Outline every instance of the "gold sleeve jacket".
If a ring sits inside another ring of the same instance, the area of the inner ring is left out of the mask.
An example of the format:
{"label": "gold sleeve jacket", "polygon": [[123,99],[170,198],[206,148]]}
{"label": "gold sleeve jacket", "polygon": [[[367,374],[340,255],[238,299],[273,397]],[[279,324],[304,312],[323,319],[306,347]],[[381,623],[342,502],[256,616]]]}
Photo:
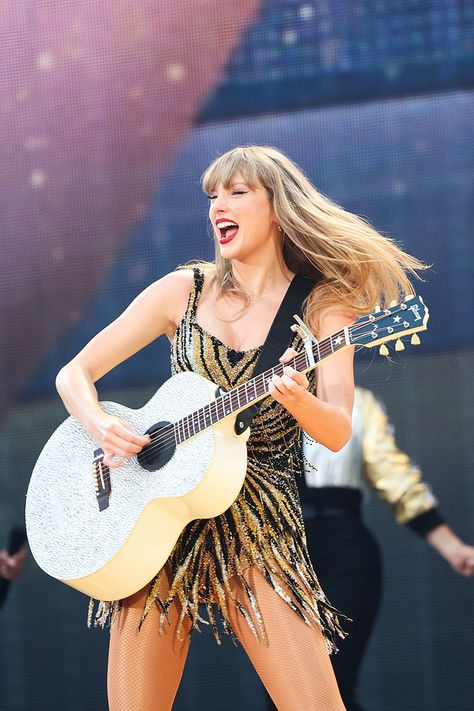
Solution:
{"label": "gold sleeve jacket", "polygon": [[[422,474],[417,465],[412,462],[407,454],[399,449],[395,440],[393,428],[380,401],[368,390],[356,386],[353,413],[353,433],[350,442],[338,452],[332,452],[303,434],[303,457],[306,482],[308,487],[344,487],[364,489],[369,485],[385,501],[391,506],[399,523],[408,523],[427,512],[435,513],[437,502],[428,484],[422,480]],[[429,530],[443,521],[437,514],[430,523]],[[428,530],[423,530],[420,535],[425,535]]]}

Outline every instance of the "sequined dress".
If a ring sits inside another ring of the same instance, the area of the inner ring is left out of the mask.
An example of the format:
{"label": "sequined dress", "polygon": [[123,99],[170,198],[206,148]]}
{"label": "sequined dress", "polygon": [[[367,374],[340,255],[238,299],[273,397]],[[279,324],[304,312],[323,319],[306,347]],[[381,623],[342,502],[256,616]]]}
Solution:
{"label": "sequined dress", "polygon": [[[303,521],[295,478],[302,472],[301,429],[291,414],[271,397],[264,399],[253,421],[247,446],[248,460],[244,484],[235,502],[219,517],[192,521],[183,531],[168,561],[171,572],[171,586],[166,600],[158,597],[158,576],[152,581],[144,612],[143,619],[153,604],[157,604],[162,611],[161,623],[166,625],[166,613],[173,601],[178,599],[183,611],[181,619],[190,618],[193,628],[199,628],[200,623],[210,623],[219,642],[219,627],[232,636],[232,630],[226,612],[228,603],[238,604],[240,611],[256,636],[265,640],[265,622],[260,613],[258,603],[241,571],[250,565],[256,565],[269,583],[294,611],[309,624],[316,624],[324,631],[330,652],[334,649],[336,636],[345,636],[339,625],[337,613],[328,603],[321,589],[307,552]],[[194,371],[227,390],[238,386],[251,378],[262,347],[242,352],[228,347],[201,327],[195,319],[198,301],[204,284],[204,272],[194,269],[194,280],[186,310],[176,332],[171,351],[172,372]],[[241,605],[232,598],[229,581],[234,576],[239,576],[247,593],[248,605]],[[109,603],[102,617],[110,616],[115,606]],[[297,350],[302,348],[296,335],[291,344]],[[208,621],[201,618],[202,604],[207,611]],[[220,618],[221,626],[216,625],[216,617]],[[180,625],[178,636],[183,633]]]}

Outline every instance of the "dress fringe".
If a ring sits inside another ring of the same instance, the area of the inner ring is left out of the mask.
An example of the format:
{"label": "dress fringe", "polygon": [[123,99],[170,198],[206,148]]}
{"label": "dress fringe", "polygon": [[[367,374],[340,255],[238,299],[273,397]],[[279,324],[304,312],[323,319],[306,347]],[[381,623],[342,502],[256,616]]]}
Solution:
{"label": "dress fringe", "polygon": [[[221,644],[222,632],[237,640],[230,621],[229,604],[236,607],[256,638],[267,644],[265,624],[255,595],[244,574],[246,567],[256,566],[281,599],[308,625],[316,624],[325,635],[329,654],[337,651],[336,639],[346,637],[339,620],[343,616],[329,604],[321,589],[307,552],[306,542],[301,522],[279,489],[262,480],[262,474],[250,467],[243,490],[237,500],[224,514],[214,519],[194,521],[185,529],[169,559],[170,566],[160,572],[151,583],[140,623],[140,628],[153,606],[158,606],[160,633],[164,631],[171,605],[177,601],[181,608],[177,636],[181,640],[194,630],[201,632],[201,625],[210,625],[217,644]],[[111,602],[90,600],[88,625],[104,627],[111,624],[121,605],[120,601]],[[160,597],[161,576],[170,572],[169,567],[172,572],[168,595]],[[236,599],[232,589],[237,577],[246,595],[246,605]],[[190,632],[183,632],[185,620],[190,622]],[[207,620],[201,615],[204,608]]]}

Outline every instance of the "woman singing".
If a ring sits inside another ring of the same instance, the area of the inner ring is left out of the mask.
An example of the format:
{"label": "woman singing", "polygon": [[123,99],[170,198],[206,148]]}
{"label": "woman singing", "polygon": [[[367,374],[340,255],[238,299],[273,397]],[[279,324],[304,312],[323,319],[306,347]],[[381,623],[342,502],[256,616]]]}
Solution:
{"label": "woman singing", "polygon": [[[281,377],[275,376],[251,426],[246,478],[239,496],[225,513],[215,518],[191,522],[183,531],[167,563],[150,585],[124,601],[99,604],[99,621],[112,617],[108,677],[109,704],[112,711],[153,711],[171,709],[183,671],[192,630],[202,622],[198,605],[203,603],[217,639],[221,630],[238,638],[279,710],[338,711],[344,709],[328,656],[340,631],[337,615],[324,596],[308,556],[295,476],[302,474],[301,429],[329,449],[337,451],[350,439],[353,392],[353,355],[351,347],[329,358],[318,369],[316,380],[286,366]],[[215,160],[203,175],[203,187],[210,199],[209,216],[215,238],[215,262],[170,273],[144,290],[118,319],[95,337],[58,375],[57,386],[67,408],[86,428],[105,452],[104,464],[118,469],[122,460],[136,455],[150,440],[132,431],[131,426],[101,409],[94,383],[110,370],[164,333],[171,342],[173,373],[192,370],[227,390],[249,380],[271,325],[292,280],[299,273],[315,281],[305,305],[305,321],[319,339],[353,322],[356,314],[369,312],[373,307],[412,292],[406,273],[414,274],[422,265],[364,222],[320,194],[293,162],[272,147],[237,147]],[[288,347],[281,360],[287,363],[302,346],[300,337],[289,332]]]}

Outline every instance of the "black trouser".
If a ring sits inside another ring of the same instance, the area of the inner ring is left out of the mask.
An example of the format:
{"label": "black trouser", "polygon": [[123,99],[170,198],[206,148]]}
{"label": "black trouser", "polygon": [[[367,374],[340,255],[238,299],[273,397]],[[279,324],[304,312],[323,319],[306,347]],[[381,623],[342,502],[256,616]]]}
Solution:
{"label": "black trouser", "polygon": [[[348,711],[362,711],[362,707],[355,700],[357,677],[362,659],[375,619],[381,596],[381,561],[378,545],[356,511],[348,511],[329,509],[306,519],[306,531],[309,552],[322,587],[330,603],[353,621],[342,621],[342,625],[348,633],[348,637],[338,642],[339,652],[331,657],[332,662],[343,700]],[[270,700],[268,700],[268,709],[276,709]]]}

